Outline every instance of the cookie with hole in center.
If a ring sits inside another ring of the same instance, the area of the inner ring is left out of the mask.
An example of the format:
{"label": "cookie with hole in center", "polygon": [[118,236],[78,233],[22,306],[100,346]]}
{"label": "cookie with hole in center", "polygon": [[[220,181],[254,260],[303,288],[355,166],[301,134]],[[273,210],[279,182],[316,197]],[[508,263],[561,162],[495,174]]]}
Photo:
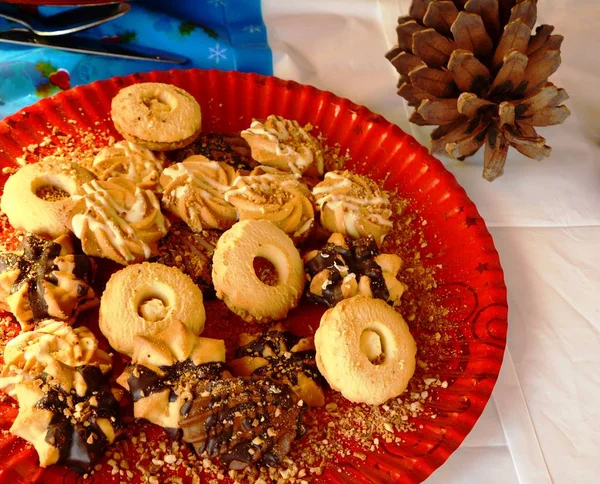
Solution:
{"label": "cookie with hole in center", "polygon": [[111,102],[111,116],[116,129],[122,134],[124,138],[139,145],[155,151],[167,151],[184,147],[193,142],[200,135],[201,125],[201,110],[199,104],[191,94],[186,91],[171,84],[148,82],[130,85],[120,90]]}
{"label": "cookie with hole in center", "polygon": [[180,321],[195,335],[201,334],[204,328],[205,314],[202,293],[191,278],[176,268],[154,263],[145,263],[131,265],[113,274],[107,284],[100,303],[99,323],[100,329],[114,349],[130,356],[134,349],[134,339],[135,335],[150,336],[163,330],[175,321]]}
{"label": "cookie with hole in center", "polygon": [[315,334],[316,360],[319,370],[333,389],[341,392],[344,397],[352,402],[379,405],[401,394],[406,388],[415,370],[416,358],[416,344],[402,316],[382,300],[369,298],[359,295],[341,301],[333,308],[325,312],[320,321],[320,325]]}

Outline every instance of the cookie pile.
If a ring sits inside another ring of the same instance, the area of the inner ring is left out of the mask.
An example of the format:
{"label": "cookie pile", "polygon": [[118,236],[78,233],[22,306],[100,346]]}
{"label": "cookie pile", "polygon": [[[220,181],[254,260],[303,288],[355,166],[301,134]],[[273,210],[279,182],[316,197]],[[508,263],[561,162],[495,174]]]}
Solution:
{"label": "cookie pile", "polygon": [[[8,179],[0,205],[12,226],[25,233],[20,251],[0,253],[0,309],[11,311],[25,331],[6,346],[0,387],[19,401],[19,415],[10,431],[34,444],[43,467],[59,462],[83,469],[94,463],[123,431],[124,412],[110,388],[112,361],[89,329],[75,325],[78,313],[99,304],[99,328],[114,351],[132,359],[116,382],[131,394],[134,417],[161,426],[171,438],[191,443],[198,454],[238,470],[254,464],[277,465],[304,431],[303,416],[307,407],[324,406],[328,385],[351,401],[378,405],[403,392],[414,371],[416,347],[405,322],[397,311],[405,285],[397,279],[403,262],[397,255],[380,253],[380,245],[393,226],[389,195],[371,179],[338,167],[319,140],[297,122],[273,114],[237,134],[201,134],[201,108],[191,94],[170,84],[142,83],[123,88],[113,99],[111,117],[124,139],[100,151],[89,169],[52,158],[24,167]],[[200,336],[211,318],[204,309],[204,299],[214,293],[230,311],[249,323],[274,324],[262,332],[241,335],[234,360],[226,361],[225,341]],[[285,329],[285,318],[304,300],[329,306],[314,337],[300,338]],[[96,265],[109,269],[108,259],[124,267],[114,272],[103,290],[93,289]],[[324,247],[314,250],[319,232],[332,234]]]}

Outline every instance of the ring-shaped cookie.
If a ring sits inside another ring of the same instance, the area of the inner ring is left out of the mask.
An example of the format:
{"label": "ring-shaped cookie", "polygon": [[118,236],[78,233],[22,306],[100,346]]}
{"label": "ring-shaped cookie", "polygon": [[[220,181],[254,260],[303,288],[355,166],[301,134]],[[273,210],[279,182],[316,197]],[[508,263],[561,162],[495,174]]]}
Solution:
{"label": "ring-shaped cookie", "polygon": [[193,96],[186,91],[170,84],[148,82],[135,84],[123,88],[113,99],[111,105],[111,116],[116,129],[128,140],[152,150],[161,151],[171,150],[185,147],[192,142],[199,136],[201,127],[201,111],[198,103]]}
{"label": "ring-shaped cookie", "polygon": [[[218,298],[224,300],[230,310],[245,320],[263,323],[283,319],[291,308],[296,307],[303,291],[305,281],[302,261],[299,253],[292,241],[284,232],[268,220],[246,220],[237,223],[222,235],[217,244],[213,257],[213,282]],[[255,258],[264,258],[274,265],[278,278],[276,285],[269,285],[262,282],[256,274],[253,266]]]}
{"label": "ring-shaped cookie", "polygon": [[95,174],[75,163],[53,159],[47,159],[47,161],[26,165],[20,169],[6,181],[0,206],[2,211],[6,214],[11,225],[16,229],[56,238],[69,233],[68,220],[68,213],[74,202],[71,197],[78,189],[82,185],[95,179]]}
{"label": "ring-shaped cookie", "polygon": [[333,389],[341,392],[344,397],[350,401],[378,405],[401,394],[406,388],[415,370],[416,345],[407,325],[401,315],[380,299],[373,299],[362,296],[356,296],[341,301],[333,308],[325,312],[321,319],[320,326],[315,334],[316,360],[319,370]]}
{"label": "ring-shaped cookie", "polygon": [[198,336],[204,329],[205,314],[202,293],[189,277],[176,268],[156,263],[145,263],[131,265],[113,274],[107,284],[100,303],[99,322],[100,329],[115,350],[131,356],[134,348],[134,335],[151,336],[161,331],[178,319],[191,331]]}

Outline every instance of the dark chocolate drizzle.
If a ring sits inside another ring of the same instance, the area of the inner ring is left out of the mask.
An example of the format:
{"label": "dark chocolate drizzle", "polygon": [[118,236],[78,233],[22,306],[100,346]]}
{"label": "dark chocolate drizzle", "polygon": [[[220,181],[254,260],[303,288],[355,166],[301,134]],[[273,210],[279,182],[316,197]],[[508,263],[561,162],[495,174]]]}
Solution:
{"label": "dark chocolate drizzle", "polygon": [[[49,241],[34,234],[26,234],[20,248],[23,254],[7,253],[0,253],[0,273],[17,270],[19,273],[10,290],[11,295],[20,290],[27,285],[26,294],[27,300],[32,312],[33,322],[54,316],[48,313],[47,295],[43,282],[56,286],[59,282],[54,272],[58,270],[56,259],[60,256],[61,246],[53,241]],[[95,265],[92,259],[85,255],[77,254],[70,254],[66,256],[73,261],[73,275],[87,285],[80,284],[77,288],[77,296],[81,298],[89,296],[90,288],[85,286],[91,284],[95,269]]]}
{"label": "dark chocolate drizzle", "polygon": [[[179,385],[184,377],[188,383],[196,384],[203,380],[220,378],[225,368],[225,364],[220,362],[215,362],[198,365],[195,365],[189,358],[182,362],[177,362],[172,365],[159,367],[163,372],[163,376],[157,373],[143,365],[135,365],[128,379],[129,388],[134,402],[135,402],[154,393],[162,392],[166,387],[170,390],[169,397],[169,401],[176,401],[178,394]],[[182,414],[184,414],[184,409],[187,405],[182,406]]]}
{"label": "dark chocolate drizzle", "polygon": [[[53,414],[45,439],[47,443],[59,449],[59,463],[63,463],[78,472],[84,472],[100,458],[104,455],[104,451],[109,443],[107,438],[96,421],[101,417],[109,420],[113,428],[114,433],[118,435],[124,427],[121,420],[120,407],[110,389],[108,377],[102,374],[99,368],[85,364],[75,369],[81,375],[87,386],[85,395],[79,396],[74,390],[67,392],[59,386],[51,385],[43,398],[36,403],[36,408],[50,410]],[[78,418],[73,417],[75,406],[83,402],[83,407]],[[90,400],[93,396],[97,400],[97,406],[90,405]],[[41,378],[45,384],[48,378],[44,373]]]}
{"label": "dark chocolate drizzle", "polygon": [[259,335],[248,344],[239,348],[236,353],[236,358],[241,358],[245,356],[265,358],[269,363],[255,370],[253,374],[267,376],[279,381],[288,381],[293,385],[298,384],[298,375],[302,373],[316,382],[319,386],[326,386],[326,381],[318,370],[315,360],[316,351],[312,349],[292,352],[290,351],[302,338],[288,331],[269,330]]}
{"label": "dark chocolate drizzle", "polygon": [[374,298],[382,299],[388,303],[389,293],[381,268],[373,259],[380,253],[374,237],[370,236],[355,240],[346,238],[347,248],[329,242],[319,251],[317,255],[305,264],[305,268],[310,280],[323,270],[329,270],[328,279],[331,283],[323,290],[323,295],[319,296],[308,291],[308,298],[317,303],[332,307],[342,300],[342,286],[344,277],[340,271],[339,266],[347,266],[349,274],[354,273],[358,282],[363,274],[370,279],[370,287]]}
{"label": "dark chocolate drizzle", "polygon": [[241,469],[253,463],[260,462],[267,465],[278,465],[290,450],[292,441],[303,434],[305,430],[302,424],[303,407],[298,405],[298,398],[289,386],[264,377],[236,377],[204,382],[196,388],[195,397],[186,416],[180,422],[183,432],[183,439],[193,445],[198,454],[207,455],[210,459],[219,456],[222,462],[233,469]]}

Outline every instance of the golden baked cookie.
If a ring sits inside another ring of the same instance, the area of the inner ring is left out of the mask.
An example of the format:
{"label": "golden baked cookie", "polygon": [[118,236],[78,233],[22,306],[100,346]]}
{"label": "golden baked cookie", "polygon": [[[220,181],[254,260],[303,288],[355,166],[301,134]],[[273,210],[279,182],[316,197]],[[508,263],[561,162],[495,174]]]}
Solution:
{"label": "golden baked cookie", "polygon": [[312,191],[320,211],[320,221],[324,228],[333,233],[337,232],[356,238],[373,236],[380,245],[385,236],[392,228],[390,203],[386,193],[381,190],[374,181],[364,176],[347,171],[335,171],[326,173],[324,180],[315,186]]}
{"label": "golden baked cookie", "polygon": [[164,161],[161,157],[157,156],[151,151],[130,141],[124,140],[104,148],[95,156],[91,169],[97,175],[100,180],[106,180],[113,177],[122,176],[131,181],[139,187],[143,189],[148,189],[156,192],[160,191],[159,178],[161,173],[164,168]]}
{"label": "golden baked cookie", "polygon": [[80,312],[98,305],[99,300],[91,286],[96,266],[94,260],[82,254],[73,254],[73,248],[69,236],[63,236],[53,242],[32,234],[25,234],[19,251],[0,253],[0,308],[11,312],[25,331],[29,330],[39,321],[48,318],[55,318],[72,323]]}
{"label": "golden baked cookie", "polygon": [[191,331],[198,336],[204,330],[205,313],[202,293],[189,277],[176,268],[156,263],[145,262],[128,266],[112,275],[106,286],[100,302],[99,323],[100,329],[114,349],[130,356],[134,350],[134,339],[136,335],[151,336],[163,330],[175,321],[180,321]]}
{"label": "golden baked cookie", "polygon": [[134,418],[143,418],[164,428],[171,434],[176,434],[179,427],[179,420],[194,396],[195,387],[203,380],[220,378],[225,368],[225,345],[223,340],[199,337],[188,329],[181,321],[173,320],[170,325],[152,336],[144,336],[138,335],[134,337],[134,349],[131,363],[116,381],[131,393],[134,404]]}
{"label": "golden baked cookie", "polygon": [[22,332],[16,337],[9,341],[4,349],[2,370],[0,380],[0,388],[11,396],[15,396],[15,386],[20,383],[34,378],[44,373],[52,371],[56,380],[69,392],[73,386],[79,394],[86,392],[82,387],[83,381],[75,378],[75,373],[64,366],[74,368],[84,365],[97,366],[103,374],[110,371],[112,364],[110,355],[99,348],[97,339],[88,328],[81,326],[73,328],[63,321],[49,319],[40,322],[35,330]]}
{"label": "golden baked cookie", "polygon": [[292,174],[288,174],[271,169],[266,172],[260,167],[247,176],[239,176],[235,179],[231,188],[224,195],[226,201],[230,203],[238,212],[240,220],[258,219],[270,221],[293,239],[295,243],[300,243],[308,237],[314,222],[314,215],[313,198],[308,188]]}
{"label": "golden baked cookie", "polygon": [[113,99],[111,105],[111,116],[116,129],[128,140],[152,150],[161,151],[173,150],[184,147],[194,141],[200,133],[201,125],[201,111],[198,102],[186,91],[170,84],[148,82],[135,84],[123,88]]}
{"label": "golden baked cookie", "polygon": [[74,197],[75,203],[69,212],[71,229],[80,240],[85,254],[111,259],[123,265],[146,260],[157,253],[157,241],[167,233],[168,223],[160,209],[160,204],[156,196],[152,191],[139,188],[132,182],[123,177],[117,177],[104,181],[96,181],[83,185]]}
{"label": "golden baked cookie", "polygon": [[401,315],[381,300],[358,295],[341,301],[333,308],[326,311],[315,334],[316,360],[318,368],[333,389],[341,392],[344,397],[351,401],[377,405],[401,394],[406,388],[414,372],[416,360],[416,345],[407,325]]}
{"label": "golden baked cookie", "polygon": [[324,162],[323,147],[319,141],[302,127],[294,120],[290,120],[275,115],[271,115],[263,122],[254,119],[249,128],[241,132],[241,136],[245,139],[250,146],[253,158],[261,164],[273,167],[283,171],[299,175],[320,176],[324,174]]}
{"label": "golden baked cookie", "polygon": [[49,158],[44,161],[23,166],[6,181],[0,205],[1,210],[6,214],[11,225],[16,229],[54,238],[69,233],[68,213],[74,203],[71,197],[82,185],[95,179],[95,174],[75,163]]}
{"label": "golden baked cookie", "polygon": [[163,207],[186,222],[194,232],[200,232],[205,229],[216,229],[225,230],[229,228],[236,222],[238,217],[236,210],[224,197],[225,192],[230,188],[238,172],[226,163],[211,161],[200,155],[195,155],[182,162],[171,165],[162,172],[160,179],[160,183],[164,191],[162,199]]}
{"label": "golden baked cookie", "polygon": [[314,250],[306,254],[304,258],[305,268],[309,282],[308,297],[317,302],[332,307],[340,301],[354,296],[358,294],[368,297],[379,298],[394,306],[399,306],[402,296],[407,286],[398,280],[396,276],[402,265],[402,260],[397,254],[381,254],[373,236],[354,240],[345,237],[341,234],[336,233],[331,235],[325,246],[319,250]]}
{"label": "golden baked cookie", "polygon": [[[267,220],[246,220],[237,223],[222,235],[217,244],[213,257],[213,282],[217,297],[225,302],[229,309],[245,320],[264,323],[285,318],[290,309],[296,307],[303,291],[305,281],[302,261],[299,253],[292,241],[283,231]],[[277,281],[272,286],[261,281],[254,270],[254,258],[264,258],[272,264],[277,272]]]}

